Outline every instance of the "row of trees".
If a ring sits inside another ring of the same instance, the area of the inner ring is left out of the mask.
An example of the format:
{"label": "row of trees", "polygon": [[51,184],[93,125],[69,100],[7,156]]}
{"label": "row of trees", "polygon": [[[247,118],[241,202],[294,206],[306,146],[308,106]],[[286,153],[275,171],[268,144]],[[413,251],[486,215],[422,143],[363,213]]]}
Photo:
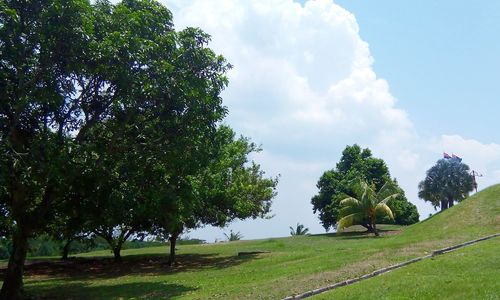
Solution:
{"label": "row of trees", "polygon": [[[390,208],[391,214],[377,214],[370,218],[366,217],[360,213],[352,216],[351,220],[344,219],[339,226],[344,227],[354,224],[362,225],[370,231],[376,233],[375,223],[393,223],[403,225],[408,225],[418,222],[419,216],[416,206],[407,200],[403,191],[398,185],[396,179],[391,178],[388,168],[383,160],[373,157],[369,149],[363,149],[356,144],[345,148],[339,161],[334,169],[326,171],[320,178],[317,185],[320,192],[311,199],[314,213],[318,212],[321,223],[327,231],[332,228],[337,228],[341,219],[355,212],[349,213],[353,208],[347,208],[349,202],[358,208],[366,207],[365,212],[374,211],[379,200],[383,201],[389,194],[394,195],[386,200],[388,208]],[[363,197],[365,191],[374,197]],[[380,190],[383,193],[375,197]]]}
{"label": "row of trees", "polygon": [[119,261],[121,248],[127,239],[147,235],[162,235],[171,241],[171,264],[175,256],[175,242],[183,230],[206,225],[224,226],[233,219],[264,217],[268,214],[278,178],[266,178],[259,165],[249,161],[249,155],[260,149],[246,137],[237,138],[232,129],[220,124],[227,113],[220,96],[227,83],[226,72],[231,67],[224,58],[208,48],[209,36],[199,29],[193,28],[175,31],[170,11],[153,0],[125,0],[115,5],[105,1],[71,0],[66,1],[50,0],[17,1],[5,0],[0,5],[0,222],[1,235],[12,239],[12,250],[0,296],[3,300],[22,298],[22,277],[29,237],[48,234],[68,242],[91,233],[105,239]]}

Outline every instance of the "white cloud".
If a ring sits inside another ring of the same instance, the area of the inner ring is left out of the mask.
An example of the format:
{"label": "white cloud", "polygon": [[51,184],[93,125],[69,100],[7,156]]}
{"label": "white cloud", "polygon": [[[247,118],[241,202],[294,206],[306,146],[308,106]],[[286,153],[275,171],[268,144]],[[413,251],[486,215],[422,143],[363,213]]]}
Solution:
{"label": "white cloud", "polygon": [[[307,1],[303,6],[291,0],[244,0],[238,1],[206,0],[171,0],[165,2],[172,11],[177,30],[188,26],[197,26],[212,35],[213,41],[210,46],[217,52],[223,54],[235,68],[229,73],[230,85],[223,97],[230,110],[228,123],[242,133],[263,144],[267,157],[274,158],[260,160],[264,168],[273,174],[282,173],[282,178],[274,208],[277,215],[273,221],[281,226],[284,234],[289,225],[298,221],[289,216],[301,218],[317,231],[321,230],[317,220],[312,214],[310,198],[315,192],[315,183],[323,171],[333,167],[345,145],[356,143],[372,147],[384,156],[397,158],[391,163],[405,169],[415,166],[419,157],[408,147],[416,137],[413,126],[406,113],[396,107],[396,101],[390,93],[388,83],[376,75],[372,68],[373,60],[367,43],[361,39],[355,16],[330,0]],[[304,188],[306,182],[310,187]]]}
{"label": "white cloud", "polygon": [[[483,145],[477,141],[461,139],[457,136],[444,136],[431,142],[419,137],[407,113],[398,107],[395,98],[391,95],[388,82],[378,77],[372,67],[373,62],[368,43],[361,39],[355,16],[330,0],[309,0],[303,5],[290,0],[163,0],[173,13],[177,30],[189,26],[196,26],[211,34],[213,41],[209,46],[218,53],[223,54],[234,67],[229,74],[230,84],[223,96],[230,113],[227,122],[241,133],[262,144],[265,151],[256,158],[270,174],[282,174],[278,197],[272,207],[277,216],[272,220],[249,222],[238,222],[230,227],[242,232],[246,238],[287,235],[289,226],[301,221],[315,232],[323,231],[317,219],[312,213],[310,199],[316,192],[315,184],[323,171],[334,167],[345,145],[356,143],[372,149],[375,156],[386,160],[393,176],[397,177],[410,200],[417,204],[424,218],[432,208],[416,198],[418,181],[424,178],[426,169],[435,162],[443,150],[452,151],[463,155],[465,160],[481,154],[474,166],[490,170],[488,175],[500,177],[500,165],[491,170],[485,157],[497,157],[492,161],[498,161],[499,145]],[[199,234],[213,237],[215,231],[205,230]]]}

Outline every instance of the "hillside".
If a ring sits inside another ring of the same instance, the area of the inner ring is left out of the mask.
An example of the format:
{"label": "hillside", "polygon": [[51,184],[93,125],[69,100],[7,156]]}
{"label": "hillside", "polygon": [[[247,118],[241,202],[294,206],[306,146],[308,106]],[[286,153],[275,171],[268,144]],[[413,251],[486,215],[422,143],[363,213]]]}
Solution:
{"label": "hillside", "polygon": [[[124,298],[229,299],[260,298],[275,299],[298,293],[364,274],[389,265],[429,253],[430,251],[490,234],[500,232],[500,185],[496,185],[477,194],[448,210],[422,222],[400,230],[396,227],[387,227],[380,238],[360,233],[343,233],[243,241],[219,244],[179,246],[179,264],[173,268],[165,266],[167,247],[162,247],[130,250],[124,251],[124,264],[113,264],[109,258],[89,259],[93,256],[111,255],[105,251],[86,254],[68,264],[56,264],[27,268],[26,289],[31,293],[49,298],[70,298],[115,299]],[[266,253],[252,256],[237,256],[238,252],[255,250],[270,251]]]}
{"label": "hillside", "polygon": [[498,252],[500,248],[500,238],[494,238],[444,255],[422,261],[374,278],[318,295],[310,299],[437,299],[500,299],[499,267],[500,259]]}

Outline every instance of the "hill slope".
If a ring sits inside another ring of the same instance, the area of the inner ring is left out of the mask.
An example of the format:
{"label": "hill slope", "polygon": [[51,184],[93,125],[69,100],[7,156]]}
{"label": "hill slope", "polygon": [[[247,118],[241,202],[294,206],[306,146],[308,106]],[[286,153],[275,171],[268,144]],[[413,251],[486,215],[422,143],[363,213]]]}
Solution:
{"label": "hill slope", "polygon": [[500,268],[500,256],[497,251],[500,247],[500,238],[498,237],[447,254],[428,259],[392,272],[354,284],[350,286],[344,287],[313,297],[313,299],[500,299]]}
{"label": "hill slope", "polygon": [[[117,299],[121,298],[230,299],[266,298],[275,299],[302,292],[371,272],[382,267],[427,254],[431,251],[500,231],[500,184],[479,193],[448,210],[420,223],[407,227],[400,231],[387,231],[379,238],[364,234],[331,234],[233,242],[213,245],[179,246],[179,264],[173,268],[165,266],[167,247],[130,250],[124,251],[124,263],[120,265],[114,264],[109,260],[76,260],[68,265],[47,269],[28,268],[27,291],[49,298],[68,298]],[[253,256],[238,256],[237,252],[262,250],[271,252]],[[84,256],[110,255],[105,252],[95,252]]]}

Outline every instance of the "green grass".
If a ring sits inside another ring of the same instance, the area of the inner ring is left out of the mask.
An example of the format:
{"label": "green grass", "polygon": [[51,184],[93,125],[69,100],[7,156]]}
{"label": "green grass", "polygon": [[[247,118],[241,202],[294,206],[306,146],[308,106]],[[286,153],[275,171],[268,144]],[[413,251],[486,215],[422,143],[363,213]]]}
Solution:
{"label": "green grass", "polygon": [[499,237],[458,250],[454,252],[428,259],[374,278],[316,296],[311,299],[323,299],[500,299],[500,257],[499,253],[500,245]]}
{"label": "green grass", "polygon": [[[91,257],[110,257],[110,252],[104,251],[83,254],[75,262],[65,265],[37,266],[27,269],[26,289],[29,293],[53,299],[61,298],[70,299],[150,299],[161,298],[184,299],[253,299],[258,298],[273,299],[299,293],[371,272],[379,268],[429,253],[430,251],[490,234],[500,232],[500,184],[469,198],[458,205],[423,222],[404,228],[399,232],[389,231],[376,238],[371,235],[349,232],[337,235],[331,234],[268,239],[204,245],[179,245],[178,265],[173,268],[166,267],[167,247],[123,250],[124,264],[113,264],[109,258],[95,259]],[[271,252],[258,255],[239,257],[237,252],[262,250]]]}

